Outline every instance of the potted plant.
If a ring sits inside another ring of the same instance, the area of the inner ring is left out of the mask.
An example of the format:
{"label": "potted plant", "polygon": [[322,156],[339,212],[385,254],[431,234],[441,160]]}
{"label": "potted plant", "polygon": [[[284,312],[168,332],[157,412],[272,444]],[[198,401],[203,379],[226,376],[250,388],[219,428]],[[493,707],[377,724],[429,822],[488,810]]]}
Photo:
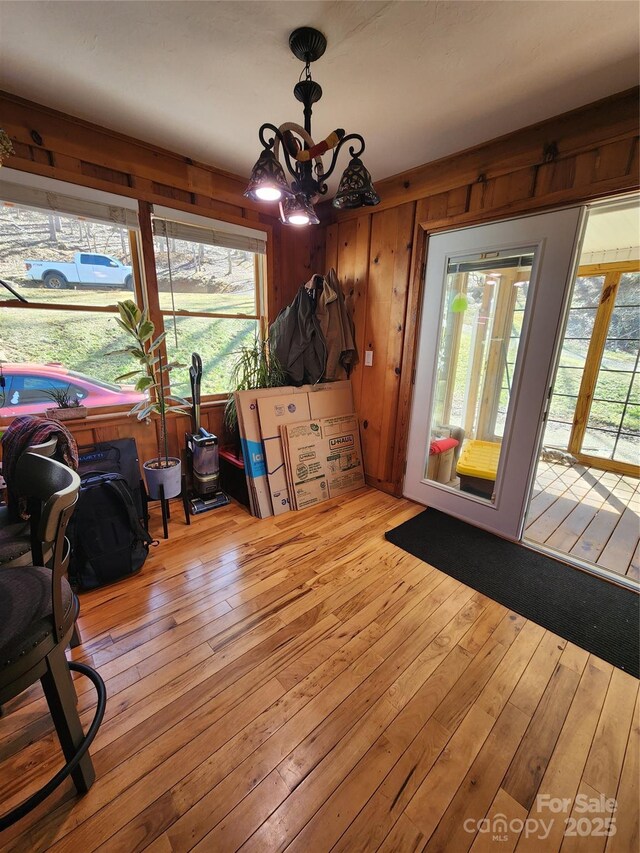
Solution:
{"label": "potted plant", "polygon": [[242,347],[237,351],[238,359],[232,370],[232,382],[234,390],[230,395],[225,405],[224,416],[224,423],[225,431],[233,446],[236,457],[241,459],[237,412],[235,400],[235,391],[263,388],[281,387],[287,384],[287,374],[277,358],[269,352],[268,342],[261,340],[256,336],[251,346]]}
{"label": "potted plant", "polygon": [[160,430],[156,430],[157,458],[144,462],[143,467],[150,497],[157,500],[161,497],[160,486],[164,487],[164,498],[172,498],[181,493],[181,459],[169,456],[166,419],[169,412],[185,413],[184,407],[191,406],[188,401],[171,393],[168,374],[178,363],[164,361],[161,348],[166,333],[164,332],[154,339],[155,327],[146,310],[142,312],[132,300],[117,303],[119,314],[118,325],[133,338],[133,344],[110,354],[127,353],[139,363],[140,367],[117,377],[116,382],[138,377],[135,383],[136,390],[148,393],[148,398],[135,404],[129,413],[137,416],[138,421],[146,420],[153,414],[158,418]]}
{"label": "potted plant", "polygon": [[64,387],[53,387],[49,389],[43,389],[45,395],[55,402],[57,407],[46,408],[46,417],[57,420],[62,421],[79,418],[83,418],[87,416],[87,408],[80,405],[80,401],[71,395],[70,386]]}

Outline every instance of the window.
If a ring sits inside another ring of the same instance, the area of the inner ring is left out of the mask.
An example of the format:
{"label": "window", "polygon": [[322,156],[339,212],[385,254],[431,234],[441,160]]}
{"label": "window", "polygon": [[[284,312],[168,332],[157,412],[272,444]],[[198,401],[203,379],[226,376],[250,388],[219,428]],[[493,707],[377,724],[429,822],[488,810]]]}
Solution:
{"label": "window", "polygon": [[109,356],[110,352],[124,346],[125,339],[116,322],[116,301],[135,297],[131,239],[137,224],[136,212],[7,183],[0,182],[0,277],[9,287],[0,286],[0,362],[5,386],[0,388],[0,416],[26,415],[55,405],[47,392],[68,388],[70,396],[88,406],[119,406],[141,398],[132,388],[108,384],[132,366],[127,356]]}
{"label": "window", "polygon": [[[599,275],[579,275],[574,290],[558,376],[569,368],[576,374],[570,384],[564,379],[570,393],[563,389],[575,412],[566,427],[570,431],[569,450],[581,460],[600,459],[616,462],[621,473],[637,465],[640,428],[640,276],[637,262],[600,264]],[[581,274],[592,271],[587,267],[580,269]]]}
{"label": "window", "polygon": [[[166,332],[167,355],[170,360],[190,364],[192,352],[197,351],[203,360],[202,394],[225,393],[231,387],[232,373],[240,347],[251,345],[260,332],[264,313],[262,294],[264,246],[264,233],[251,229],[226,225],[225,230],[215,227],[204,227],[205,220],[201,217],[197,225],[156,216],[153,221],[155,257],[159,304]],[[172,385],[177,394],[189,395],[189,378],[187,368],[173,370]]]}
{"label": "window", "polygon": [[[116,322],[118,301],[137,298],[135,264],[139,251],[137,202],[3,169],[0,178],[0,277],[5,283],[0,288],[0,417],[39,412],[53,404],[49,392],[61,388],[88,407],[129,407],[143,396],[131,386],[114,384],[117,377],[133,369],[129,355],[111,354],[130,342]],[[154,252],[159,292],[157,297],[166,338],[167,358],[186,364],[172,373],[173,390],[184,397],[190,394],[188,366],[193,351],[200,352],[204,365],[202,395],[228,392],[233,370],[241,346],[251,344],[260,334],[265,313],[262,292],[266,244],[265,231],[156,207],[153,214]]]}
{"label": "window", "polygon": [[640,435],[640,398],[638,393],[640,376],[638,370],[640,335],[640,272],[619,275],[617,290],[601,357],[582,445],[582,453],[625,463],[638,463],[638,439]]}
{"label": "window", "polygon": [[574,419],[576,407],[597,311],[604,282],[604,275],[578,275],[575,281],[567,320],[567,324],[549,412],[545,434],[545,444],[550,447],[564,449],[568,447]]}

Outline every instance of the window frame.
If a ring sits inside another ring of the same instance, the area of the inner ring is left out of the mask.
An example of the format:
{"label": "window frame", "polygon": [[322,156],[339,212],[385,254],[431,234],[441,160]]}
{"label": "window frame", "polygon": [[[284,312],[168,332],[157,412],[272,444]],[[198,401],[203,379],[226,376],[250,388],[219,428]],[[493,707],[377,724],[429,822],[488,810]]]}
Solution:
{"label": "window frame", "polygon": [[[264,254],[254,252],[254,279],[256,312],[252,314],[242,313],[193,311],[184,309],[165,309],[160,306],[156,258],[154,243],[153,219],[157,218],[194,225],[195,227],[214,228],[214,223],[224,221],[214,217],[208,217],[184,211],[180,209],[154,205],[143,205],[149,209],[147,218],[141,202],[140,219],[142,235],[149,227],[149,239],[141,238],[142,245],[149,245],[151,258],[145,260],[145,268],[147,272],[147,281],[144,293],[146,299],[145,304],[155,325],[170,334],[171,330],[170,325],[165,323],[165,318],[179,317],[209,319],[238,320],[254,320],[257,324],[259,340],[264,340],[268,331],[267,294],[269,275],[270,241],[270,229],[261,223],[252,221],[243,222],[241,227],[263,232],[266,249]],[[234,389],[212,394],[203,394],[201,398],[203,403],[225,402]],[[153,266],[153,289],[149,288],[149,275],[148,262]],[[162,344],[163,357],[167,357],[166,343]],[[191,395],[186,395],[186,399],[191,399]],[[238,224],[229,221],[230,225]],[[207,225],[209,218],[211,224]]]}
{"label": "window frame", "polygon": [[[579,267],[575,278],[594,276],[604,276],[602,289],[585,361],[585,365],[574,412],[574,417],[568,445],[568,452],[583,464],[625,475],[640,477],[640,466],[625,462],[584,453],[582,447],[588,427],[591,408],[599,375],[619,286],[624,274],[640,272],[640,260],[583,265]],[[633,386],[633,378],[637,373],[631,373],[629,395]],[[618,439],[622,431],[622,420],[616,435]]]}
{"label": "window frame", "polygon": [[[198,207],[198,214],[185,207],[158,208],[166,215],[171,211],[176,221],[199,221],[205,228],[210,220],[212,229],[215,223],[263,232],[266,249],[264,254],[255,253],[256,314],[235,314],[176,310],[175,316],[200,317],[211,319],[244,319],[257,321],[259,337],[264,340],[268,326],[269,287],[273,277],[272,242],[272,227],[259,221],[238,216],[210,215]],[[174,312],[160,309],[151,223],[153,204],[135,198],[138,215],[139,230],[122,225],[128,231],[134,289],[131,295],[139,306],[148,310],[158,333],[171,330],[165,326],[165,316],[171,317]],[[108,203],[116,206],[120,201],[128,210],[132,210],[132,197],[121,197],[116,194],[37,175],[5,168],[1,177],[9,183],[36,189],[50,190],[81,201]],[[117,304],[90,306],[77,303],[55,304],[32,301],[26,303],[14,298],[0,300],[0,307],[18,310],[39,310],[98,313],[117,315]],[[129,403],[91,407],[88,417],[126,414],[131,409]],[[202,403],[214,404],[226,401],[230,392],[202,395]],[[15,416],[0,414],[0,425],[7,425]],[[60,211],[59,215],[72,217],[76,214]],[[81,252],[86,255],[97,254],[90,252]]]}
{"label": "window frame", "polygon": [[[58,303],[42,302],[31,300],[24,302],[18,299],[0,299],[0,307],[12,310],[40,310],[58,312],[79,312],[93,314],[107,314],[113,317],[118,317],[118,309],[116,303],[101,305],[88,305],[75,302],[69,303]],[[139,262],[138,245],[138,232],[124,225],[120,227],[127,232],[131,258],[131,264],[134,283],[134,290],[131,296],[135,297],[136,304],[143,305],[143,292],[141,271]],[[102,415],[116,413],[128,413],[132,406],[126,402],[113,405],[101,406],[90,406],[89,411],[90,415]],[[0,409],[0,425],[5,425],[13,420],[14,415],[3,415]],[[58,214],[64,218],[79,218],[73,214],[61,212]],[[92,257],[98,253],[92,252],[78,252],[80,256]],[[42,414],[49,408],[53,407],[54,403],[50,400],[48,405],[43,405]],[[27,208],[46,216],[46,212],[36,207]],[[81,295],[83,290],[79,289],[72,292]],[[73,185],[69,185],[67,191],[73,191]],[[9,207],[13,203],[0,201]],[[97,381],[105,381],[103,377],[96,377]]]}

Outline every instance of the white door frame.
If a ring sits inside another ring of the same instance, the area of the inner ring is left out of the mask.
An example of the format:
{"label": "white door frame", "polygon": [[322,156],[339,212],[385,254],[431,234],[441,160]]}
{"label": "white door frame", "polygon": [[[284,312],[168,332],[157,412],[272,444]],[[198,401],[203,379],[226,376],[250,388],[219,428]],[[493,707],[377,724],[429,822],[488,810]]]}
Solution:
{"label": "white door frame", "polygon": [[[505,537],[518,540],[521,536],[541,436],[559,333],[563,324],[566,295],[577,260],[584,206],[494,222],[436,234],[428,238],[414,387],[409,433],[404,495],[422,504],[436,508]],[[474,253],[533,247],[536,251],[531,273],[527,306],[520,342],[502,448],[501,461],[496,482],[494,503],[428,480],[424,476],[428,456],[430,423],[447,265],[450,258]]]}

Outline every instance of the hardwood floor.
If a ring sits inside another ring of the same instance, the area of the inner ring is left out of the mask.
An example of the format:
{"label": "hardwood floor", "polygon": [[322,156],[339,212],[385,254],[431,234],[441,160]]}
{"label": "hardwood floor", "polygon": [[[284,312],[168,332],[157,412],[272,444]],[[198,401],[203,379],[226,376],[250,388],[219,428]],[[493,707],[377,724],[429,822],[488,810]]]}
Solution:
{"label": "hardwood floor", "polygon": [[571,467],[539,462],[532,499],[526,521],[525,538],[535,543],[547,545],[561,552],[640,581],[640,480],[575,464]]}
{"label": "hardwood floor", "polygon": [[[2,850],[25,851],[248,851],[474,851],[632,851],[638,847],[638,681],[387,543],[382,534],[422,508],[369,489],[313,509],[259,522],[234,505],[200,517],[187,529],[176,510],[168,542],[162,542],[137,578],[81,596],[83,645],[72,654],[93,663],[106,679],[109,696],[106,716],[92,751],[98,778],[90,793],[78,799],[68,784],[0,839]],[[0,787],[4,811],[34,789],[62,762],[38,686],[16,699],[0,722]],[[584,829],[601,829],[607,812],[583,812],[577,796],[616,798],[615,836],[584,835]],[[85,679],[76,680],[84,724],[92,717],[93,694]],[[565,837],[565,821],[572,818],[581,833]],[[550,810],[548,798],[567,798],[560,812]]]}

